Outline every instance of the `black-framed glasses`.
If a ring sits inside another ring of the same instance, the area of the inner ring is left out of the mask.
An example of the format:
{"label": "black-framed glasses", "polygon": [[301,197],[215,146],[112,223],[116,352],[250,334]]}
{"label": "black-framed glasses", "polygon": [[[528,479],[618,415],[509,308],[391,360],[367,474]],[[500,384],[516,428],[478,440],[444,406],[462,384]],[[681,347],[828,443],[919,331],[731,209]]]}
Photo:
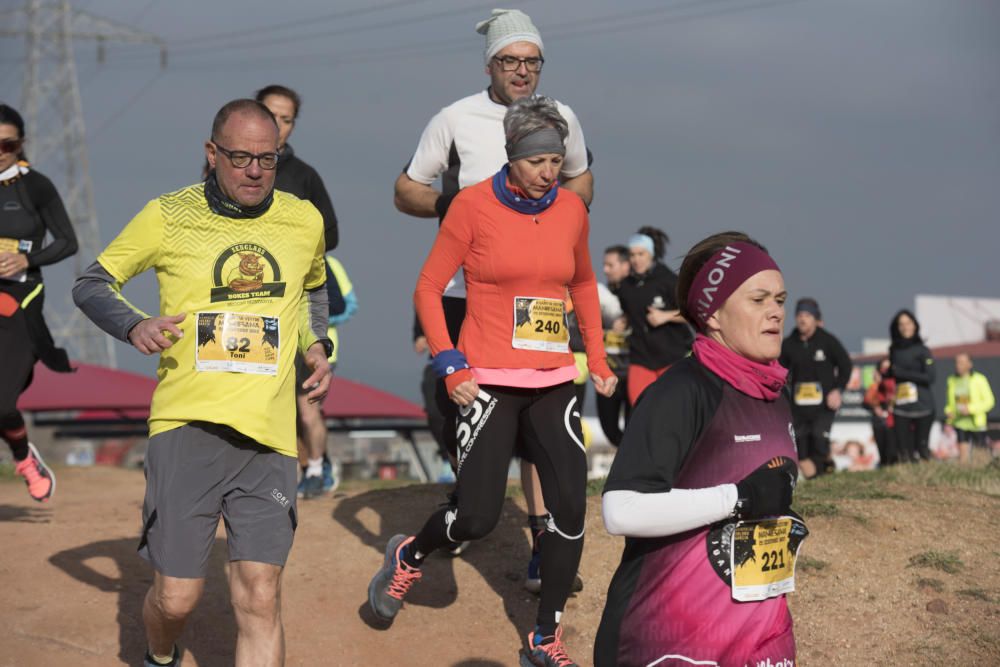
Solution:
{"label": "black-framed glasses", "polygon": [[270,152],[258,154],[253,154],[243,151],[232,151],[222,146],[216,142],[212,141],[213,145],[228,158],[232,165],[237,168],[246,168],[250,166],[254,159],[256,159],[261,169],[268,170],[272,170],[276,168],[279,158],[278,153]]}
{"label": "black-framed glasses", "polygon": [[520,67],[523,64],[529,72],[537,73],[540,72],[544,63],[544,58],[540,57],[535,57],[521,58],[509,55],[503,56],[494,56],[492,59],[500,64],[503,71],[517,71]]}
{"label": "black-framed glasses", "polygon": [[16,153],[20,151],[23,144],[23,139],[5,139],[0,142],[0,154],[5,153]]}

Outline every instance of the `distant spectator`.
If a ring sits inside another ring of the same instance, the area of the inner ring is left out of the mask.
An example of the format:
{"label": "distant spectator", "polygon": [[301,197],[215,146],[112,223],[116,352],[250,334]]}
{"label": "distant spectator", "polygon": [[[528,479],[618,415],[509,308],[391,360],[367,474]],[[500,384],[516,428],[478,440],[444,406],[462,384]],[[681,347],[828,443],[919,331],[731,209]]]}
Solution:
{"label": "distant spectator", "polygon": [[883,358],[874,372],[873,380],[865,392],[864,404],[872,413],[871,419],[873,434],[879,453],[880,467],[892,465],[899,462],[899,457],[895,441],[894,428],[893,402],[895,394],[895,380],[887,374],[890,367],[889,358]]}
{"label": "distant spectator", "polygon": [[788,384],[791,395],[791,411],[802,475],[808,478],[833,470],[830,447],[830,431],[835,417],[842,404],[842,393],[851,377],[852,362],[841,342],[824,327],[822,315],[817,300],[808,297],[799,299],[795,307],[795,328],[783,341],[780,362],[788,371]]}
{"label": "distant spectator", "polygon": [[896,382],[894,405],[895,433],[901,461],[910,462],[920,459],[931,460],[928,443],[930,430],[934,419],[935,405],[931,387],[936,375],[933,357],[919,335],[920,327],[914,315],[909,310],[901,310],[894,317],[890,326],[890,372]]}
{"label": "distant spectator", "polygon": [[[617,294],[620,285],[630,273],[629,249],[623,245],[607,247],[604,256],[603,267],[606,283],[597,283],[604,330],[604,342],[609,365],[619,379],[619,386],[626,386],[629,366],[629,357],[627,335],[620,303]],[[598,417],[603,431],[611,444],[617,447],[623,434],[620,424],[623,416],[626,424],[630,413],[630,406],[625,392],[619,391],[608,398],[597,394],[596,400]]]}
{"label": "distant spectator", "polygon": [[667,234],[655,227],[642,227],[627,241],[630,253],[631,274],[621,282],[618,291],[619,301],[631,331],[629,339],[630,364],[627,379],[627,393],[630,404],[634,406],[644,390],[670,367],[689,353],[693,339],[692,329],[681,315],[676,297],[677,275],[663,262],[669,241]]}
{"label": "distant spectator", "polygon": [[841,446],[836,448],[835,457],[838,469],[852,472],[870,470],[874,469],[875,458],[874,453],[869,451],[859,440],[849,440]]}
{"label": "distant spectator", "polygon": [[973,365],[968,353],[959,353],[955,359],[955,374],[948,377],[947,384],[947,403],[945,409],[947,423],[955,428],[958,444],[959,458],[962,463],[971,463],[971,454],[973,445],[986,447],[986,435],[987,415],[995,405],[995,399],[988,380],[984,375],[973,370]]}

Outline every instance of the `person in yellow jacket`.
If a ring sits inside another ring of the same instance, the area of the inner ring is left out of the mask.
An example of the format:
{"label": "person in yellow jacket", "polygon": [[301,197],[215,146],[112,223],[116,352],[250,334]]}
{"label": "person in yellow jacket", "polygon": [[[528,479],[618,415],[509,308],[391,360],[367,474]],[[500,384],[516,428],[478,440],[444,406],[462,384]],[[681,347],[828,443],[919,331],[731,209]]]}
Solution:
{"label": "person in yellow jacket", "polygon": [[961,353],[956,356],[955,362],[956,374],[949,376],[947,380],[947,403],[945,409],[948,424],[952,425],[956,430],[959,447],[960,462],[970,463],[972,445],[986,446],[986,437],[987,415],[995,406],[995,399],[988,380],[982,373],[974,371],[971,359],[967,353]]}

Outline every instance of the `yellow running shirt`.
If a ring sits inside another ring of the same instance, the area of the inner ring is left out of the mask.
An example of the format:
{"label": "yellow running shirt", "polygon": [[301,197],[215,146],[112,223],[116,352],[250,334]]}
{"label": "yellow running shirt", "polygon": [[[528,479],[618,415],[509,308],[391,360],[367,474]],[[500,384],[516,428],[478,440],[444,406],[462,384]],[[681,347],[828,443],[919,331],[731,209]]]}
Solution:
{"label": "yellow running shirt", "polygon": [[304,290],[322,286],[325,282],[323,218],[311,203],[276,190],[271,208],[259,218],[234,219],[214,214],[207,205],[202,183],[151,200],[97,259],[120,285],[150,268],[155,269],[160,295],[160,315],[187,314],[180,326],[185,335],[160,354],[157,387],[153,395],[149,423],[151,436],[199,420],[225,425],[285,455],[296,457],[294,359],[296,349],[304,350],[317,339],[308,328],[308,304]]}

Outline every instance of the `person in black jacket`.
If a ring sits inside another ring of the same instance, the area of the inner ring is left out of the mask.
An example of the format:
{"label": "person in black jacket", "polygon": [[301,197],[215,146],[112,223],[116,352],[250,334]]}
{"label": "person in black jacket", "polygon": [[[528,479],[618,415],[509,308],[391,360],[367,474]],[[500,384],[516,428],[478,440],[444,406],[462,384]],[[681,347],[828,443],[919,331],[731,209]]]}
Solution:
{"label": "person in black jacket", "polygon": [[625,318],[631,330],[629,339],[630,363],[628,374],[627,392],[630,405],[635,405],[643,391],[673,364],[688,354],[693,338],[691,328],[680,314],[676,298],[677,275],[662,262],[669,240],[666,233],[654,227],[643,227],[628,240],[632,272],[620,285],[618,295]]}
{"label": "person in black jacket", "polygon": [[[301,98],[294,90],[280,85],[269,85],[257,91],[255,98],[273,113],[279,129],[279,158],[274,188],[311,202],[323,216],[326,253],[338,246],[338,224],[332,203],[322,180],[314,168],[296,156],[288,140],[294,128],[301,106]],[[320,403],[308,403],[306,392],[301,386],[310,373],[300,355],[296,357],[298,426],[300,437],[300,460],[305,464],[297,495],[306,499],[317,498],[335,486],[331,462],[326,451],[327,432]]]}
{"label": "person in black jacket", "polygon": [[[25,479],[30,496],[41,503],[51,497],[55,487],[55,478],[28,437],[25,421],[16,406],[18,398],[30,385],[35,364],[38,359],[55,372],[72,371],[66,351],[56,347],[43,317],[44,291],[40,267],[56,263],[76,253],[78,248],[75,233],[59,195],[50,180],[29,166],[24,154],[24,122],[19,113],[11,107],[0,103],[0,356],[0,436],[12,450],[16,473]],[[45,243],[46,235],[51,235],[51,242]]]}
{"label": "person in black jacket", "polygon": [[791,407],[799,461],[804,476],[809,477],[831,471],[833,467],[830,451],[830,431],[835,416],[842,403],[842,393],[850,378],[853,365],[843,345],[822,326],[822,316],[816,299],[802,298],[797,302],[795,310],[796,328],[783,342],[780,363],[789,370],[788,385],[791,395]]}
{"label": "person in black jacket", "polygon": [[935,406],[931,387],[936,375],[933,357],[919,335],[920,327],[913,313],[904,309],[895,315],[890,325],[890,373],[896,382],[894,406],[894,432],[901,462],[931,459],[928,443],[930,430],[933,423]]}
{"label": "person in black jacket", "polygon": [[279,127],[279,159],[275,183],[275,189],[293,194],[301,199],[309,200],[321,213],[324,219],[325,245],[326,253],[334,250],[339,243],[338,221],[329,195],[321,178],[313,167],[299,158],[287,142],[295,126],[301,105],[301,97],[294,91],[282,85],[269,85],[256,92],[255,99],[265,105],[274,115]]}

